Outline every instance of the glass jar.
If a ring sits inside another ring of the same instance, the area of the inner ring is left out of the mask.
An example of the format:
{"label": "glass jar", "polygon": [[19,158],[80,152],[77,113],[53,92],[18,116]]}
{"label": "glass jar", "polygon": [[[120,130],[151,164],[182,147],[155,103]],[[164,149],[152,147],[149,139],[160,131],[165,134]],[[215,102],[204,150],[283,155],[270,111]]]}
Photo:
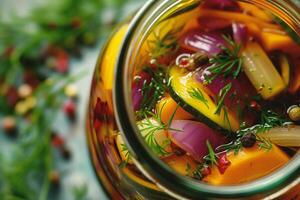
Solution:
{"label": "glass jar", "polygon": [[[131,18],[119,25],[106,44],[99,57],[92,82],[89,104],[86,123],[88,143],[92,162],[100,183],[112,199],[242,199],[276,199],[298,199],[300,194],[300,152],[296,154],[289,163],[272,174],[254,181],[236,186],[212,186],[180,175],[173,171],[151,152],[140,135],[137,128],[132,107],[131,92],[131,82],[134,69],[138,64],[138,58],[148,57],[143,49],[146,39],[163,27],[176,28],[187,20],[192,19],[201,0],[150,0]],[[300,36],[300,14],[296,7],[283,0],[240,0],[243,2],[255,5],[271,13],[281,19],[283,24],[289,27],[296,38]],[[119,152],[124,140],[130,150],[134,166],[122,166],[122,156]],[[118,134],[122,134],[122,143],[117,141]]]}

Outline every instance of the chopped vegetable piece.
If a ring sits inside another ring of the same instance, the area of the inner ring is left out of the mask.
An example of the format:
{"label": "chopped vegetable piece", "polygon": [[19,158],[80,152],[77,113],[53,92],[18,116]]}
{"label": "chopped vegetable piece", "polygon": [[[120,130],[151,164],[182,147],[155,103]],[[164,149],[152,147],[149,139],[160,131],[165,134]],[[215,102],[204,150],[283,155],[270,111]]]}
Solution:
{"label": "chopped vegetable piece", "polygon": [[137,122],[137,126],[140,131],[141,135],[144,137],[145,141],[149,146],[151,150],[159,156],[164,156],[168,155],[171,151],[170,140],[167,135],[166,127],[164,124],[154,117],[152,118],[146,118],[141,121]]}
{"label": "chopped vegetable piece", "polygon": [[290,84],[288,91],[289,90],[290,93],[296,93],[300,88],[300,59],[296,60],[294,60],[292,64],[293,64],[294,67],[293,67],[291,74],[293,74],[293,78],[292,76]]}
{"label": "chopped vegetable piece", "polygon": [[235,43],[237,43],[239,45],[245,44],[246,43],[248,34],[247,33],[247,28],[245,24],[233,22],[232,24],[233,36]]}
{"label": "chopped vegetable piece", "polygon": [[300,48],[297,44],[297,43],[292,40],[288,35],[269,31],[261,31],[260,35],[260,39],[261,43],[266,51],[270,52],[275,50],[279,50],[291,55],[296,56],[298,56],[300,53]]}
{"label": "chopped vegetable piece", "polygon": [[287,88],[288,84],[289,86],[290,78],[290,65],[289,60],[287,56],[288,55],[282,54],[279,57],[279,62],[281,70],[281,76]]}
{"label": "chopped vegetable piece", "polygon": [[157,105],[156,109],[161,111],[161,117],[160,115],[161,121],[165,124],[167,124],[172,116],[173,113],[175,112],[173,119],[174,120],[182,119],[180,120],[188,119],[192,119],[194,118],[191,114],[187,112],[182,108],[169,96],[167,96],[160,100],[160,101]]}
{"label": "chopped vegetable piece", "polygon": [[213,130],[206,125],[200,122],[193,121],[187,120],[173,120],[169,130],[169,134],[172,141],[174,143],[185,151],[192,156],[195,160],[199,161],[203,160],[203,157],[208,154],[207,141],[209,141],[212,148],[215,148],[220,145],[226,143],[226,139],[216,131]]}
{"label": "chopped vegetable piece", "polygon": [[197,165],[196,161],[191,158],[190,156],[186,155],[179,156],[175,155],[173,155],[163,159],[169,166],[177,172],[182,175],[193,176],[193,172],[196,169]]}
{"label": "chopped vegetable piece", "polygon": [[273,128],[266,132],[259,135],[262,139],[263,138],[267,139],[280,146],[289,147],[300,147],[300,126],[297,126],[291,125],[287,127],[277,127]]}
{"label": "chopped vegetable piece", "polygon": [[203,7],[208,8],[214,9],[227,10],[234,11],[238,11],[240,10],[239,5],[235,0],[209,0],[204,2]]}
{"label": "chopped vegetable piece", "polygon": [[272,16],[265,11],[261,9],[255,5],[251,4],[252,3],[238,2],[240,7],[243,9],[244,13],[248,14],[248,15],[252,16],[269,23],[273,23]]}
{"label": "chopped vegetable piece", "polygon": [[[212,128],[216,128],[221,127],[228,130],[237,131],[239,128],[239,123],[237,118],[233,115],[229,109],[222,109],[219,114],[214,114],[217,109],[217,105],[210,96],[215,96],[207,90],[194,76],[194,74],[190,72],[186,72],[182,71],[179,67],[174,66],[169,70],[170,83],[169,87],[170,91],[170,94],[177,103],[182,106],[182,108],[189,112]],[[203,96],[204,102],[190,93],[194,90],[199,91]]]}
{"label": "chopped vegetable piece", "polygon": [[226,46],[226,42],[225,41],[220,34],[211,32],[209,34],[208,32],[200,31],[198,29],[192,30],[191,30],[184,34],[181,40],[180,41],[181,46],[187,49],[194,51],[202,51],[206,53],[211,56],[214,55],[218,54],[223,51],[222,50],[222,46]]}
{"label": "chopped vegetable piece", "polygon": [[[199,18],[198,20],[200,28],[208,32],[209,31],[214,31],[218,30],[223,29],[230,26],[231,25],[231,21],[225,19],[215,18],[209,18],[201,17],[203,18]],[[198,28],[197,26],[196,28]]]}
{"label": "chopped vegetable piece", "polygon": [[262,21],[254,17],[241,13],[224,11],[205,9],[201,9],[200,13],[199,11],[199,16],[202,17],[208,18],[212,17],[215,18],[219,18],[229,20],[232,22],[238,22],[243,23],[247,25],[253,23],[259,26],[260,27],[260,31],[263,29],[267,28],[270,29],[279,30],[281,29],[280,26]]}
{"label": "chopped vegetable piece", "polygon": [[243,63],[244,63],[243,67],[246,74],[249,79],[258,92],[261,94],[264,99],[270,99],[282,92],[286,88],[284,83],[281,77],[273,64],[265,52],[260,45],[256,42],[249,41],[246,46],[242,52],[243,58]]}
{"label": "chopped vegetable piece", "polygon": [[243,183],[249,181],[262,177],[277,169],[285,164],[289,161],[289,157],[281,150],[278,147],[274,146],[271,150],[267,151],[260,150],[258,146],[253,146],[255,147],[244,149],[236,155],[232,152],[227,153],[227,157],[231,164],[222,175],[217,166],[212,166],[211,170],[211,174],[204,178],[204,181],[214,185],[226,185]]}

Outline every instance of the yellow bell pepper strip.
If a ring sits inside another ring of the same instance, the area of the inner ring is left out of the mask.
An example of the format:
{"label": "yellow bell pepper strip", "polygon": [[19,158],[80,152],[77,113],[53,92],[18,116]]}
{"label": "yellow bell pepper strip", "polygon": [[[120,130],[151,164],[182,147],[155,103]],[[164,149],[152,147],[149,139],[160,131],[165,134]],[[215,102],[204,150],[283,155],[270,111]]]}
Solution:
{"label": "yellow bell pepper strip", "polygon": [[274,31],[268,30],[264,30],[266,31],[261,31],[259,38],[262,45],[266,51],[270,52],[275,50],[279,50],[284,52],[293,56],[298,56],[300,53],[300,46],[298,46],[292,38],[286,34],[277,33]]}
{"label": "yellow bell pepper strip", "polygon": [[123,40],[128,29],[128,24],[124,24],[126,25],[121,26],[113,36],[110,41],[107,45],[103,53],[103,56],[101,65],[100,70],[100,74],[101,78],[106,80],[102,80],[104,89],[107,90],[112,90],[114,77],[115,79],[114,72],[116,63],[118,56],[119,50],[120,52],[121,46],[122,40]]}
{"label": "yellow bell pepper strip", "polygon": [[229,167],[221,174],[217,166],[211,166],[211,173],[202,180],[213,185],[227,185],[245,183],[243,182],[251,181],[264,176],[272,172],[281,167],[289,161],[289,157],[281,150],[277,146],[273,145],[269,151],[258,149],[260,148],[256,145],[251,148],[244,148],[236,155],[232,152],[227,153],[227,158],[231,163]]}
{"label": "yellow bell pepper strip", "polygon": [[257,18],[264,21],[264,22],[271,23],[273,22],[272,18],[267,12],[252,4],[243,2],[238,2],[239,6],[242,8],[243,12],[244,13]]}
{"label": "yellow bell pepper strip", "polygon": [[[183,69],[176,66],[172,66],[169,72],[170,82],[169,88],[171,97],[180,105],[187,111],[191,113],[195,116],[197,116],[197,118],[213,128],[217,128],[219,126],[225,129],[233,131],[237,131],[239,128],[239,121],[235,115],[227,107],[226,111],[224,107],[221,108],[220,113],[216,113],[218,106],[213,100],[213,96],[203,84],[196,80],[192,72],[187,72]],[[197,94],[191,94],[196,92]],[[197,95],[198,98],[194,96]]]}
{"label": "yellow bell pepper strip", "polygon": [[193,119],[193,116],[189,113],[187,112],[181,107],[169,96],[167,96],[160,100],[161,101],[157,104],[156,109],[161,115],[160,117],[163,123],[166,124],[168,123],[174,113],[173,121],[174,120],[178,120]]}
{"label": "yellow bell pepper strip", "polygon": [[286,87],[286,86],[279,73],[268,56],[262,48],[258,43],[253,41],[249,41],[246,46],[242,51],[243,61],[243,68],[246,74],[250,81],[256,89],[258,93],[260,93],[264,99],[270,99],[282,92]]}

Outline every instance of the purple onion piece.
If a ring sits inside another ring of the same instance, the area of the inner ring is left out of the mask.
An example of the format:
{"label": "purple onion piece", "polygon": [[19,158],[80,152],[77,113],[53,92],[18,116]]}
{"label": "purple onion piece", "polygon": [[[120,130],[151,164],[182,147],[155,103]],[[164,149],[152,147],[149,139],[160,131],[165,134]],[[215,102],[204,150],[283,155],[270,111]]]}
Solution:
{"label": "purple onion piece", "polygon": [[242,45],[240,44],[245,44],[247,39],[247,28],[245,24],[244,24],[233,22],[232,24],[233,36],[234,40],[236,43]]}
{"label": "purple onion piece", "polygon": [[200,161],[202,160],[204,156],[208,154],[208,149],[206,143],[207,139],[209,141],[213,148],[215,148],[227,142],[224,136],[220,135],[217,131],[213,130],[203,123],[189,120],[173,120],[172,124],[171,124],[169,132],[171,140],[177,145],[192,156],[195,160]]}
{"label": "purple onion piece", "polygon": [[238,3],[234,0],[206,0],[203,6],[206,8],[215,9],[231,11],[240,11],[240,8]]}
{"label": "purple onion piece", "polygon": [[231,23],[231,21],[229,20],[218,18],[204,17],[200,17],[198,20],[200,27],[206,31],[215,31],[227,28],[228,27],[230,27]]}
{"label": "purple onion piece", "polygon": [[196,30],[191,30],[184,35],[181,42],[183,46],[184,47],[191,50],[196,51],[201,51],[205,53],[209,56],[217,55],[218,54],[222,52],[222,47],[226,46],[226,42],[222,36],[218,33],[212,32],[207,32]]}

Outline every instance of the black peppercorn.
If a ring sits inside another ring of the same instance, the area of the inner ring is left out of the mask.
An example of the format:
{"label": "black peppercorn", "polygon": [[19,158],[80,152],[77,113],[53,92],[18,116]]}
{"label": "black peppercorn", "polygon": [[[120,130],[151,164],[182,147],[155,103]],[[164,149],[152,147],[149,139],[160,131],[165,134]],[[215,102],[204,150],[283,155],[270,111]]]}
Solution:
{"label": "black peppercorn", "polygon": [[62,155],[63,159],[68,160],[70,160],[72,156],[71,152],[66,146],[62,146],[60,149],[61,157]]}
{"label": "black peppercorn", "polygon": [[243,147],[248,148],[253,147],[256,142],[256,135],[252,133],[248,133],[244,135],[241,139],[241,143]]}

